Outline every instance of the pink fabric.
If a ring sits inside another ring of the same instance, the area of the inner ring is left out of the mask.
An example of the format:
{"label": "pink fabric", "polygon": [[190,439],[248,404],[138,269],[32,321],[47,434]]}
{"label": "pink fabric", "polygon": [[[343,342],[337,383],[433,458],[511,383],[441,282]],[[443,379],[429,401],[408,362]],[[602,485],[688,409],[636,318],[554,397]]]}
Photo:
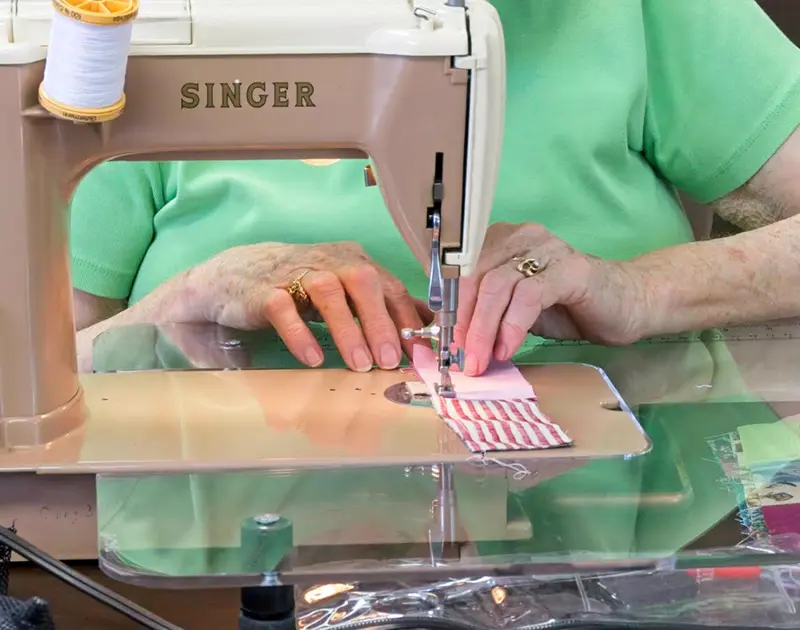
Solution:
{"label": "pink fabric", "polygon": [[[532,387],[510,360],[505,362],[493,362],[485,373],[479,377],[470,377],[456,370],[451,370],[451,376],[455,390],[460,400],[524,399],[535,400],[535,394]],[[435,353],[431,348],[420,345],[415,345],[413,353],[413,365],[418,375],[431,391],[439,381],[438,361]]]}
{"label": "pink fabric", "polygon": [[549,419],[538,407],[533,389],[516,367],[510,362],[495,365],[482,377],[469,377],[457,372],[451,373],[458,398],[453,399],[437,397],[434,386],[438,381],[438,369],[435,354],[428,348],[417,346],[414,352],[414,366],[420,378],[429,390],[435,408],[449,428],[457,434],[471,452],[478,453],[497,451],[545,449],[572,445],[572,441],[563,429]]}

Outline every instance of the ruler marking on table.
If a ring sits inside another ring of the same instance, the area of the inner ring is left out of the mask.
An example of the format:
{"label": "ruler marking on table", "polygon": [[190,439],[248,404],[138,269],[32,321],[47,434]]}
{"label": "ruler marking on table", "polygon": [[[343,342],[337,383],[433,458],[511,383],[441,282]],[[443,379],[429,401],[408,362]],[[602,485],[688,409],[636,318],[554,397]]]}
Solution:
{"label": "ruler marking on table", "polygon": [[[765,324],[751,324],[719,328],[703,334],[705,340],[733,342],[750,341],[781,340],[789,340],[800,339],[800,320],[788,320]],[[684,334],[657,336],[643,340],[637,343],[646,345],[676,343],[687,343],[701,341],[697,335]],[[580,341],[545,340],[543,346],[567,346],[592,345],[588,342]]]}

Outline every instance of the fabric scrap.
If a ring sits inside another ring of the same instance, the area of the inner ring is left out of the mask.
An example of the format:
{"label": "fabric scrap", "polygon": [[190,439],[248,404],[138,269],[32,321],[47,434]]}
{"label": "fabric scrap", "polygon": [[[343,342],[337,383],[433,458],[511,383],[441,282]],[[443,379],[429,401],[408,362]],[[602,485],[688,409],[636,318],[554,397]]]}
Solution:
{"label": "fabric scrap", "polygon": [[535,450],[562,447],[571,445],[572,441],[559,425],[554,423],[542,413],[534,400],[495,400],[477,401],[454,399],[444,399],[437,396],[434,405],[444,421],[460,438],[471,452],[476,453],[516,450]]}
{"label": "fabric scrap", "polygon": [[458,372],[452,373],[457,398],[442,398],[437,395],[435,386],[438,381],[438,368],[435,353],[429,348],[417,346],[414,351],[414,366],[420,378],[427,387],[435,409],[448,427],[455,432],[472,454],[502,451],[537,450],[570,446],[572,441],[563,429],[544,414],[538,406],[533,388],[511,362],[495,365],[493,371],[479,377],[468,377]]}
{"label": "fabric scrap", "polygon": [[795,426],[784,421],[779,421],[772,424],[759,424],[742,426],[738,428],[742,451],[739,458],[742,465],[751,467],[774,462],[787,462],[800,458],[800,434],[796,431]]}
{"label": "fabric scrap", "polygon": [[[479,377],[470,377],[457,370],[451,370],[451,380],[460,400],[465,400],[523,399],[536,400],[533,388],[511,361],[498,362],[494,361],[489,367],[485,373]],[[414,347],[413,356],[413,366],[420,379],[432,390],[439,381],[438,359],[434,351],[429,347],[419,344]]]}
{"label": "fabric scrap", "polygon": [[762,509],[765,521],[770,535],[774,536],[798,534],[798,522],[800,519],[800,505],[793,504],[787,505],[764,505]]}

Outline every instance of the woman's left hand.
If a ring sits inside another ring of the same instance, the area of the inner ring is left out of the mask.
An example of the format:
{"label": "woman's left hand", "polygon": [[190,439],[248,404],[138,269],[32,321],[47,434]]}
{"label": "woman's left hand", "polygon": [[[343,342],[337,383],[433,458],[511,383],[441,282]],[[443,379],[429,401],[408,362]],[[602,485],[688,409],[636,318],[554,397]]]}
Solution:
{"label": "woman's left hand", "polygon": [[627,263],[603,260],[578,252],[538,223],[517,224],[498,223],[489,227],[477,268],[474,273],[461,279],[455,341],[465,352],[465,374],[482,375],[492,359],[507,360],[520,348],[529,332],[550,339],[582,339],[606,345],[624,345],[640,340],[647,308],[648,296],[644,278]]}

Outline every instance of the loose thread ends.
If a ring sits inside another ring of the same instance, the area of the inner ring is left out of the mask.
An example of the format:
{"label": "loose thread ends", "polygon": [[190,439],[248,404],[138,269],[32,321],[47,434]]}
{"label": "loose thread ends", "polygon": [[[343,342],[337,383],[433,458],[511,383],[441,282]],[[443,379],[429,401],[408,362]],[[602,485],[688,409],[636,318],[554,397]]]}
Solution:
{"label": "loose thread ends", "polygon": [[466,461],[478,467],[486,467],[495,466],[513,471],[512,478],[517,481],[524,479],[530,476],[535,476],[535,473],[531,471],[522,464],[518,462],[505,462],[489,456],[484,452],[472,456]]}

